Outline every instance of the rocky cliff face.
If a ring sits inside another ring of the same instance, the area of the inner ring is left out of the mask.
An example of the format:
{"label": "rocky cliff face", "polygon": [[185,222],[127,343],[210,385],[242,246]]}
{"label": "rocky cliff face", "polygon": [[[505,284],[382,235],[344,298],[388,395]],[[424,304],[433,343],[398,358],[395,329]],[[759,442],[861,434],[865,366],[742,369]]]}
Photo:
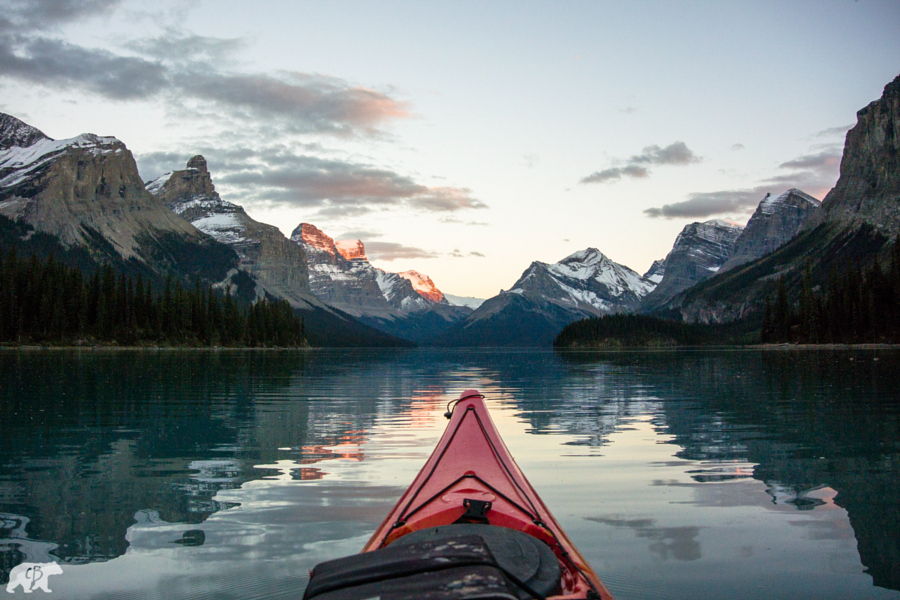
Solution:
{"label": "rocky cliff face", "polygon": [[25,222],[36,230],[56,237],[64,247],[85,249],[99,261],[121,260],[157,273],[172,271],[184,275],[197,274],[199,268],[206,278],[224,278],[237,257],[168,209],[145,190],[132,155],[121,141],[114,138],[85,134],[66,140],[52,140],[39,131],[8,115],[0,115],[0,214],[14,220]]}
{"label": "rocky cliff face", "polygon": [[298,248],[302,248],[306,257],[311,292],[324,302],[356,317],[373,314],[387,318],[392,314],[391,307],[384,297],[378,282],[378,271],[364,258],[349,260],[338,249],[333,239],[311,224],[301,223],[292,233],[291,240]]}
{"label": "rocky cliff face", "polygon": [[823,200],[820,213],[810,220],[804,229],[811,229],[822,223],[828,223],[839,227],[869,225],[887,237],[894,238],[900,231],[900,75],[885,87],[881,98],[857,112],[857,124],[847,133],[838,182]]}
{"label": "rocky cliff face", "polygon": [[795,236],[803,224],[819,209],[820,201],[797,189],[791,189],[776,197],[766,196],[760,203],[735,243],[731,257],[721,266],[721,273],[771,253]]}
{"label": "rocky cliff face", "polygon": [[720,220],[712,220],[702,223],[694,223],[687,225],[677,237],[672,249],[665,259],[663,276],[657,287],[644,299],[642,309],[645,311],[660,308],[680,292],[716,274],[731,255],[734,245],[744,228],[736,224]]}
{"label": "rocky cliff face", "polygon": [[[427,276],[418,275],[420,279],[431,283],[431,290],[424,294],[417,291],[410,278],[401,274],[386,272],[371,265],[366,257],[364,244],[358,240],[335,241],[313,225],[303,222],[292,233],[291,239],[306,251],[310,289],[320,300],[357,318],[364,323],[391,334],[419,343],[445,329],[471,312],[469,308],[449,305]],[[441,300],[433,300],[439,295]]]}
{"label": "rocky cliff face", "polygon": [[659,285],[665,274],[665,259],[660,259],[653,262],[651,266],[643,276],[645,280],[649,281],[655,285]]}
{"label": "rocky cliff face", "polygon": [[613,261],[593,247],[575,253],[552,265],[540,262],[533,262],[511,289],[485,301],[466,320],[449,331],[439,342],[444,345],[502,346],[549,346],[556,335],[565,325],[582,318],[634,310],[656,285],[630,269]]}
{"label": "rocky cliff face", "polygon": [[189,160],[186,169],[168,173],[147,184],[147,190],[165,203],[170,210],[216,240],[233,248],[240,259],[239,268],[249,274],[257,284],[255,292],[258,299],[266,295],[287,300],[295,309],[322,305],[310,291],[306,257],[303,248],[287,239],[276,227],[258,222],[251,218],[242,207],[222,199],[216,191],[204,157],[198,155]]}

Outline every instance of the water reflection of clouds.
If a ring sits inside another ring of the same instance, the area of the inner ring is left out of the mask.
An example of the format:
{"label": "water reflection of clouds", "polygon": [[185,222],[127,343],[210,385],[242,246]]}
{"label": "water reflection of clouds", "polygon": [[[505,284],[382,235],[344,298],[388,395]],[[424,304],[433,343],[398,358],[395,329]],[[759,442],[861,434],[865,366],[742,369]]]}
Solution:
{"label": "water reflection of clouds", "polygon": [[23,562],[30,562],[45,563],[59,559],[51,554],[58,548],[58,544],[44,541],[30,539],[26,530],[30,521],[29,517],[8,513],[0,513],[0,553],[17,552],[24,557]]}

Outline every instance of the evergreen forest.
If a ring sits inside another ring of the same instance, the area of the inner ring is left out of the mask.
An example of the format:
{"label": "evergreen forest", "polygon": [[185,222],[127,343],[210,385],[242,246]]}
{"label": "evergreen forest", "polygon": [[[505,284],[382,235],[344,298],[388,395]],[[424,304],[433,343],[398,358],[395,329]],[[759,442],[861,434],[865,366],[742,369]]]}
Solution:
{"label": "evergreen forest", "polygon": [[227,292],[223,293],[198,283],[186,289],[179,281],[169,276],[157,291],[139,275],[135,278],[117,272],[107,264],[88,275],[49,256],[43,260],[33,254],[28,258],[20,258],[13,247],[5,257],[0,257],[0,343],[88,345],[95,344],[184,346],[269,347],[297,347],[306,345],[303,320],[295,315],[290,305],[284,300],[240,303]]}
{"label": "evergreen forest", "polygon": [[774,299],[767,299],[763,314],[760,337],[763,343],[799,343],[806,344],[839,343],[900,343],[900,240],[894,242],[888,267],[884,269],[877,259],[867,267],[857,263],[840,273],[832,272],[826,285],[813,286],[809,265],[807,265],[798,297],[792,297],[783,278],[779,280]]}
{"label": "evergreen forest", "polygon": [[614,314],[585,319],[568,325],[558,334],[554,341],[554,347],[563,348],[588,348],[649,347],[690,346],[728,343],[729,339],[721,327],[693,324],[641,315],[627,314]]}

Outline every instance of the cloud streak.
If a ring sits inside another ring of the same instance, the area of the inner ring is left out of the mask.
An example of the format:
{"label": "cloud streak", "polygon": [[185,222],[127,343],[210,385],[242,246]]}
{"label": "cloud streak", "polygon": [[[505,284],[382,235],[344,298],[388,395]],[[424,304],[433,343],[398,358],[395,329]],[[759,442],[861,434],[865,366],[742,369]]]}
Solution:
{"label": "cloud streak", "polygon": [[6,0],[4,10],[10,23],[27,27],[29,30],[40,29],[77,21],[89,17],[110,12],[121,4],[121,0]]}
{"label": "cloud streak", "polygon": [[745,213],[755,209],[766,194],[793,188],[800,189],[821,200],[832,186],[837,177],[842,153],[837,147],[829,147],[819,152],[800,156],[780,164],[779,169],[786,171],[763,180],[757,185],[751,188],[692,193],[683,201],[647,209],[643,212],[650,218],[679,219],[684,218],[701,219],[718,215]]}
{"label": "cloud streak", "polygon": [[[229,64],[228,56],[243,45],[242,40],[213,38],[169,32],[163,37],[145,39],[129,44],[134,56],[76,45],[36,33],[23,35],[18,31],[35,31],[27,26],[32,17],[24,9],[12,13],[0,30],[0,77],[36,84],[52,89],[76,89],[115,101],[168,99],[172,108],[192,101],[207,110],[213,109],[221,119],[270,122],[291,133],[318,133],[342,136],[378,134],[380,125],[410,116],[409,106],[387,94],[326,75],[297,72],[249,73],[222,70],[220,66]],[[47,8],[56,2],[39,2],[59,22],[81,18],[101,4],[107,11],[115,8],[115,2],[66,0],[54,12]]]}
{"label": "cloud streak", "polygon": [[[487,208],[486,204],[473,197],[470,189],[445,186],[431,188],[392,170],[344,160],[330,159],[295,153],[289,146],[273,145],[257,150],[240,147],[228,149],[213,147],[201,148],[190,154],[201,153],[206,157],[216,185],[226,189],[230,197],[239,204],[264,206],[268,208],[300,208],[317,210],[315,217],[330,219],[363,215],[378,210],[402,209],[448,216],[466,210]],[[158,173],[183,168],[188,156],[165,152],[137,156],[141,169]]]}
{"label": "cloud streak", "polygon": [[386,261],[391,261],[399,259],[420,259],[437,258],[440,256],[438,253],[411,246],[406,246],[400,243],[386,242],[365,242],[366,255],[371,259]]}
{"label": "cloud streak", "polygon": [[640,179],[649,177],[651,173],[647,166],[668,165],[677,165],[681,166],[701,162],[700,158],[682,141],[677,141],[665,147],[653,145],[644,148],[640,154],[634,155],[627,159],[622,166],[614,166],[591,174],[581,179],[580,184],[606,183],[619,180],[625,177]]}

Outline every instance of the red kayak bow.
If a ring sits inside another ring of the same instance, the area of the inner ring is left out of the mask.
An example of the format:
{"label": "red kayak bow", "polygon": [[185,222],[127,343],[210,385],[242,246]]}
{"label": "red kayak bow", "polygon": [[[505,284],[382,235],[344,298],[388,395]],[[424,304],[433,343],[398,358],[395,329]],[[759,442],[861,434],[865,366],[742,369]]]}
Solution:
{"label": "red kayak bow", "polygon": [[494,426],[481,394],[474,390],[467,390],[457,399],[447,428],[432,454],[413,482],[365,546],[362,553],[378,551],[407,536],[420,532],[407,539],[420,538],[429,531],[440,532],[452,524],[472,524],[494,526],[473,530],[499,532],[514,530],[546,544],[559,563],[559,581],[550,597],[556,599],[591,599],[612,600],[612,596],[565,533],[522,473]]}

